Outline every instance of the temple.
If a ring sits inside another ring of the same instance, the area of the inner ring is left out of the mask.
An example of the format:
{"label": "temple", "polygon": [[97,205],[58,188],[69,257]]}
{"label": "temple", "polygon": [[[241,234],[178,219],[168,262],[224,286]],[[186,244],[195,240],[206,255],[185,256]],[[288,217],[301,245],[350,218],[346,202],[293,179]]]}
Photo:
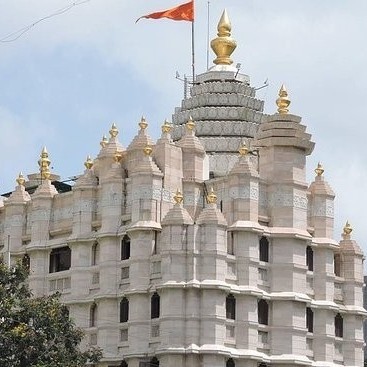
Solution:
{"label": "temple", "polygon": [[301,117],[291,113],[291,98],[283,84],[274,100],[274,114],[263,114],[264,102],[258,99],[248,77],[233,66],[231,56],[236,47],[228,15],[225,10],[218,24],[218,35],[211,44],[216,56],[213,67],[196,77],[189,95],[174,112],[171,123],[163,122],[161,136],[155,143],[149,136],[147,119],[141,118],[136,136],[126,148],[120,145],[116,123],[111,126],[108,139],[103,137],[99,154],[94,160],[88,156],[74,186],[67,188],[59,186],[59,177],[50,171],[51,157],[45,147],[40,154],[38,173],[18,176],[16,186],[0,207],[0,251],[7,262],[22,259],[30,268],[29,282],[35,296],[60,292],[72,318],[87,333],[83,343],[103,347],[103,358],[97,367],[220,367],[363,366],[363,320],[366,314],[362,304],[363,253],[352,237],[352,226],[347,222],[339,239],[334,239],[334,192],[326,180],[327,173],[319,163],[312,182],[306,182],[306,158],[313,152],[314,144]]}

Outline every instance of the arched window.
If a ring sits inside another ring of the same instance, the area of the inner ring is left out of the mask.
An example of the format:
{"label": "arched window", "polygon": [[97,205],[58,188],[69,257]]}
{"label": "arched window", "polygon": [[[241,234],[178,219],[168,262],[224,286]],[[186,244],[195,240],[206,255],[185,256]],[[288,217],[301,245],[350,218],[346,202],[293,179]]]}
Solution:
{"label": "arched window", "polygon": [[269,260],[269,242],[267,238],[265,237],[261,237],[259,244],[259,260],[264,262],[268,262]]}
{"label": "arched window", "polygon": [[313,251],[311,247],[309,246],[307,246],[306,251],[306,264],[309,271],[313,271]]}
{"label": "arched window", "polygon": [[160,296],[156,293],[154,293],[151,298],[151,319],[158,318],[160,317]]}
{"label": "arched window", "polygon": [[123,323],[128,321],[129,315],[129,302],[127,298],[125,297],[121,300],[120,305],[120,323]]}
{"label": "arched window", "polygon": [[313,333],[313,316],[314,318],[313,312],[311,308],[307,307],[306,310],[306,325],[308,332]]}
{"label": "arched window", "polygon": [[268,303],[264,300],[262,299],[258,301],[258,323],[264,325],[268,325],[268,321],[269,309]]}
{"label": "arched window", "polygon": [[94,266],[99,264],[100,248],[99,243],[97,242],[95,242],[92,247],[92,260],[91,265]]}
{"label": "arched window", "polygon": [[335,317],[334,323],[335,325],[335,336],[338,337],[342,338],[343,336],[343,320],[342,316],[338,313]]}
{"label": "arched window", "polygon": [[229,358],[226,362],[226,367],[235,367],[235,363],[233,359],[231,358]]}
{"label": "arched window", "polygon": [[341,259],[340,254],[334,254],[334,273],[335,275],[340,277],[341,275]]}
{"label": "arched window", "polygon": [[235,320],[236,308],[236,301],[235,297],[231,294],[229,294],[226,298],[226,318]]}
{"label": "arched window", "polygon": [[159,367],[159,360],[155,357],[153,357],[150,361],[150,367]]}
{"label": "arched window", "polygon": [[130,239],[126,234],[121,241],[121,260],[126,260],[130,258]]}
{"label": "arched window", "polygon": [[22,265],[25,269],[29,270],[30,268],[30,258],[28,254],[25,254],[22,259]]}
{"label": "arched window", "polygon": [[93,303],[90,308],[90,327],[96,327],[97,325],[97,319],[98,315],[97,314],[98,310],[97,309],[97,305],[94,303]]}

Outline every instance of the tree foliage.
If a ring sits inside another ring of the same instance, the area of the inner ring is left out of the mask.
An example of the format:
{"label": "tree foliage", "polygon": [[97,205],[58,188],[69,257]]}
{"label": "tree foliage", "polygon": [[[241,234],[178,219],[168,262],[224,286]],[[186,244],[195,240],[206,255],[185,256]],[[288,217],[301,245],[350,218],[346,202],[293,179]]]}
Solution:
{"label": "tree foliage", "polygon": [[88,361],[92,363],[97,362],[101,357],[101,349],[93,348],[83,351],[78,348],[83,336],[82,329],[77,328],[69,317],[68,309],[60,303],[59,294],[37,298],[33,298],[27,283],[28,270],[19,263],[9,269],[0,259],[0,366],[25,367],[44,367],[48,366],[59,367],[77,367],[84,366]]}

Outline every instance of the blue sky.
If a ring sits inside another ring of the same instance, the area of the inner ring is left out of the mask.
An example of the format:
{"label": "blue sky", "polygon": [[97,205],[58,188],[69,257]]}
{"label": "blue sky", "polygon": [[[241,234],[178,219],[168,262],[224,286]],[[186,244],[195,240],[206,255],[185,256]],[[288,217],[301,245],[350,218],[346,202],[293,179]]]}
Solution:
{"label": "blue sky", "polygon": [[[97,156],[101,136],[107,133],[112,122],[116,122],[120,130],[120,141],[126,147],[137,132],[140,116],[144,113],[149,123],[149,132],[153,138],[159,137],[160,127],[165,118],[170,119],[175,107],[179,105],[183,96],[183,86],[175,78],[175,72],[190,73],[190,23],[165,20],[142,20],[136,25],[135,21],[140,15],[174,6],[181,2],[176,0],[90,0],[64,14],[40,23],[13,43],[0,43],[0,192],[12,191],[18,171],[28,174],[36,171],[39,153],[44,145],[48,147],[54,169],[64,179],[82,173],[85,155]],[[367,52],[365,43],[367,2],[363,0],[324,0],[320,2],[305,0],[285,0],[280,4],[271,0],[211,0],[210,39],[215,36],[217,22],[224,7],[228,9],[238,46],[233,56],[234,61],[242,64],[241,71],[249,75],[254,86],[260,86],[267,77],[271,85],[265,90],[259,91],[258,97],[264,99],[266,113],[275,113],[275,99],[280,85],[285,82],[292,100],[291,112],[301,116],[316,144],[315,151],[308,161],[308,178],[313,179],[313,170],[319,160],[323,163],[327,180],[336,192],[336,225],[335,238],[339,239],[343,224],[348,218],[354,228],[353,235],[363,247],[367,233],[363,215],[367,202],[364,190],[367,180],[367,170],[365,161],[366,119],[365,115],[367,71]],[[0,38],[71,3],[71,0],[0,0]],[[196,0],[196,68],[198,73],[206,71],[206,0]]]}

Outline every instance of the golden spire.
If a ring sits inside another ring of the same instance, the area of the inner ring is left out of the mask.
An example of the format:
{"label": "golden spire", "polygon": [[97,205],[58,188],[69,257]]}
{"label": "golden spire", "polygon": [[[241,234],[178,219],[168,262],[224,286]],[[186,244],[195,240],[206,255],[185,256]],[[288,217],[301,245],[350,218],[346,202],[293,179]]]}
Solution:
{"label": "golden spire", "polygon": [[104,135],[103,134],[102,140],[100,142],[101,147],[103,148],[107,145],[108,141],[107,137]]}
{"label": "golden spire", "polygon": [[164,122],[164,123],[161,128],[163,133],[168,133],[170,132],[172,128],[171,125],[167,119]]}
{"label": "golden spire", "polygon": [[117,150],[114,155],[114,159],[116,163],[120,162],[122,159],[122,151]]}
{"label": "golden spire", "polygon": [[148,124],[146,121],[145,117],[143,116],[142,115],[140,122],[139,121],[139,126],[141,130],[145,130],[147,128]]}
{"label": "golden spire", "polygon": [[178,188],[174,197],[174,200],[176,204],[182,204],[183,200],[183,196],[179,189]]}
{"label": "golden spire", "polygon": [[39,161],[38,159],[38,164],[40,168],[40,170],[41,178],[45,179],[49,179],[50,175],[50,172],[49,167],[51,162],[48,157],[48,153],[46,148],[45,146],[42,150],[40,157]]}
{"label": "golden spire", "polygon": [[189,119],[186,124],[186,128],[191,131],[194,130],[195,126],[195,122],[193,120],[191,116],[189,116]]}
{"label": "golden spire", "polygon": [[291,102],[289,98],[288,97],[288,93],[284,85],[283,83],[279,91],[279,97],[276,101],[276,103],[278,107],[278,113],[281,114],[286,114],[290,111],[289,110],[288,108]]}
{"label": "golden spire", "polygon": [[322,176],[323,172],[324,174],[324,169],[321,163],[319,161],[317,167],[315,170],[314,170],[317,176]]}
{"label": "golden spire", "polygon": [[151,146],[149,145],[147,145],[143,150],[145,155],[149,156],[151,155],[153,150]]}
{"label": "golden spire", "polygon": [[350,235],[353,230],[353,229],[349,223],[348,221],[347,221],[343,229],[343,234],[347,236]]}
{"label": "golden spire", "polygon": [[24,186],[25,182],[25,179],[22,173],[23,172],[20,172],[16,180],[16,181],[19,186]]}
{"label": "golden spire", "polygon": [[217,197],[214,191],[213,187],[211,187],[211,191],[210,192],[207,196],[207,202],[210,204],[215,204],[217,201]]}
{"label": "golden spire", "polygon": [[84,165],[88,171],[89,170],[93,167],[93,161],[89,155],[88,155],[85,162],[84,161]]}
{"label": "golden spire", "polygon": [[119,132],[115,123],[113,123],[109,132],[111,137],[111,138],[115,138],[118,134]]}
{"label": "golden spire", "polygon": [[247,147],[245,142],[244,141],[239,149],[240,156],[245,156],[249,153],[249,149]]}
{"label": "golden spire", "polygon": [[237,45],[235,40],[231,36],[231,23],[228,16],[226,9],[225,9],[222,14],[217,27],[218,32],[217,35],[219,36],[211,41],[211,47],[218,58],[212,61],[217,65],[231,65],[233,62],[230,57]]}

